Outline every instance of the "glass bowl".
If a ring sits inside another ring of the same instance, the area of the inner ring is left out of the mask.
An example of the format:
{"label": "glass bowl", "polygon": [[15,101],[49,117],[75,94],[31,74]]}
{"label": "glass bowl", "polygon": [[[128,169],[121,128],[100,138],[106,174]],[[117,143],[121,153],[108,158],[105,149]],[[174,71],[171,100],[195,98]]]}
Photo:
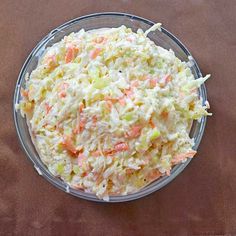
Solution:
{"label": "glass bowl", "polygon": [[[139,27],[144,31],[151,27],[154,23],[151,21],[137,16],[124,13],[109,12],[107,13],[98,13],[80,17],[72,20],[54,29],[45,37],[44,37],[32,51],[26,60],[21,70],[17,81],[14,95],[13,106],[21,101],[20,89],[24,86],[26,73],[29,73],[36,68],[38,61],[46,48],[61,40],[67,34],[78,31],[83,28],[86,30],[90,30],[98,28],[111,27],[117,27],[124,25],[136,32]],[[67,184],[60,179],[52,175],[41,160],[31,140],[27,124],[26,119],[21,116],[19,111],[14,110],[14,120],[17,133],[22,147],[31,161],[38,174],[42,176],[52,184],[62,190],[77,197],[93,201],[102,202],[104,201],[97,198],[94,194],[86,193],[83,191],[70,188]],[[161,32],[157,30],[148,34],[149,38],[162,47],[173,50],[178,58],[183,61],[192,61],[191,68],[193,74],[196,79],[202,76],[202,75],[198,66],[188,50],[175,36],[165,29],[163,27]],[[111,196],[109,202],[121,202],[133,200],[143,197],[161,188],[166,185],[182,172],[192,159],[189,159],[184,163],[176,165],[171,171],[171,175],[162,177],[135,193],[124,196]],[[194,138],[195,142],[193,149],[197,149],[201,140],[204,130],[206,122],[206,117],[204,117],[199,121],[194,121],[190,133],[190,137]],[[205,103],[206,99],[206,90],[203,84],[198,91],[199,96],[202,98],[202,102]]]}

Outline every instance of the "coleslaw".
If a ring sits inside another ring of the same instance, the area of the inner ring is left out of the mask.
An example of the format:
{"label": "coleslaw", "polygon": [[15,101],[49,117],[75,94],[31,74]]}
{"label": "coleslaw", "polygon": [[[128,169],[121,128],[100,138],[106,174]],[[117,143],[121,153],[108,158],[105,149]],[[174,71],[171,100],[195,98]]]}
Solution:
{"label": "coleslaw", "polygon": [[66,182],[70,187],[94,194],[99,198],[109,201],[109,196],[116,195],[124,195],[136,192],[162,176],[171,174],[173,166],[193,157],[196,153],[192,148],[195,141],[189,137],[189,131],[193,120],[200,120],[202,116],[211,115],[207,111],[210,103],[202,104],[202,100],[198,95],[197,89],[208,79],[210,75],[195,80],[188,63],[180,61],[171,49],[167,50],[157,45],[147,37],[149,32],[157,29],[161,30],[160,24],[156,24],[144,33],[140,28],[136,33],[124,26],[88,31],[82,30],[64,37],[61,41],[46,49],[45,53],[40,58],[37,67],[31,74],[27,75],[25,88],[21,90],[22,99],[16,107],[27,120],[32,139],[40,157],[51,173]]}

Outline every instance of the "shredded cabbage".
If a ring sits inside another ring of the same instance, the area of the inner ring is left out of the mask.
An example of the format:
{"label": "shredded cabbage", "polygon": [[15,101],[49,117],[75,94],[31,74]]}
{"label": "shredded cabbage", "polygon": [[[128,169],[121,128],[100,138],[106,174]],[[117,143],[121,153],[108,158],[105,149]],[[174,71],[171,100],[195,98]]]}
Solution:
{"label": "shredded cabbage", "polygon": [[141,29],[136,33],[124,26],[116,28],[95,30],[86,32],[82,30],[64,37],[61,41],[49,47],[41,58],[35,70],[30,74],[25,87],[22,91],[22,99],[17,106],[22,114],[26,116],[33,139],[42,160],[53,174],[68,183],[70,187],[80,189],[92,193],[105,200],[109,200],[109,196],[134,193],[161,176],[169,174],[173,165],[185,161],[187,157],[192,157],[195,153],[192,149],[193,141],[189,136],[189,128],[193,120],[210,114],[206,111],[210,104],[203,105],[197,93],[197,88],[208,79],[209,75],[195,80],[187,63],[180,61],[174,54],[173,50],[167,50],[156,45],[147,37],[149,32],[160,28],[161,24],[156,24],[144,33]]}

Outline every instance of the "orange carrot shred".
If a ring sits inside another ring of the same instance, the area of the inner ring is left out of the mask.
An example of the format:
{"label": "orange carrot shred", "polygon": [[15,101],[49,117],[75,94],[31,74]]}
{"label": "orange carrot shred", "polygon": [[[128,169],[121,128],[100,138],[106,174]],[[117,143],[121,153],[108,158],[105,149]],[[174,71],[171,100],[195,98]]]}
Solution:
{"label": "orange carrot shred", "polygon": [[90,57],[91,59],[95,59],[100,53],[101,52],[101,48],[96,48],[90,52]]}
{"label": "orange carrot shred", "polygon": [[52,108],[53,107],[48,105],[50,104],[46,103],[45,102],[46,114],[48,114]]}
{"label": "orange carrot shred", "polygon": [[64,135],[62,144],[66,150],[72,153],[72,154],[76,154],[77,151],[73,143],[71,136],[67,135]]}
{"label": "orange carrot shred", "polygon": [[186,153],[179,154],[173,157],[172,162],[173,164],[177,164],[186,159],[186,158],[190,158],[194,157],[194,156],[197,152],[193,150],[191,151],[190,151]]}
{"label": "orange carrot shred", "polygon": [[128,137],[132,138],[136,138],[136,137],[140,136],[141,132],[142,126],[138,125],[134,125],[130,130],[128,133]]}
{"label": "orange carrot shred", "polygon": [[152,128],[155,128],[156,127],[151,118],[150,117],[149,123]]}
{"label": "orange carrot shred", "polygon": [[20,93],[21,91],[21,96],[24,96],[22,97],[28,98],[29,92],[28,90],[21,88]]}
{"label": "orange carrot shred", "polygon": [[115,147],[115,151],[120,152],[121,151],[125,151],[129,150],[129,147],[127,143],[123,142],[116,144]]}
{"label": "orange carrot shred", "polygon": [[98,38],[94,39],[94,42],[100,44],[101,43],[105,43],[107,40],[108,39],[102,36],[99,36],[101,37],[96,37]]}

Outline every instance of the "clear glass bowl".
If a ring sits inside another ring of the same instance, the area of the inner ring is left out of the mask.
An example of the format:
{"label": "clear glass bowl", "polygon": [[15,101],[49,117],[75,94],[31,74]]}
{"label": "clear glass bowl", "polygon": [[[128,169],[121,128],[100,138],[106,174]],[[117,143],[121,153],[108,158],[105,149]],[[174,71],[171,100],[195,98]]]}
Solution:
{"label": "clear glass bowl", "polygon": [[[32,51],[25,62],[20,72],[17,82],[14,95],[13,106],[21,101],[20,88],[24,86],[26,73],[29,73],[36,68],[39,58],[43,53],[46,48],[61,40],[64,36],[69,34],[72,32],[76,32],[83,28],[86,30],[108,27],[117,27],[124,25],[135,31],[139,28],[146,30],[154,24],[152,21],[136,16],[124,13],[119,13],[109,12],[107,13],[98,13],[85,16],[74,19],[60,26],[53,30],[45,37],[44,37]],[[70,188],[66,183],[52,175],[41,160],[31,140],[26,121],[27,120],[20,115],[20,112],[14,109],[14,120],[18,136],[21,144],[29,159],[30,159],[38,173],[55,186],[62,190],[75,196],[85,199],[100,202],[104,201],[99,199],[93,194],[90,194],[83,191]],[[110,197],[110,202],[121,202],[133,200],[143,197],[161,188],[166,185],[182,172],[184,168],[188,165],[191,159],[188,159],[185,163],[177,165],[172,169],[170,176],[165,176],[155,181],[138,192],[124,196],[114,196]],[[173,35],[165,29],[163,27],[161,32],[157,30],[148,34],[149,38],[155,42],[158,45],[167,49],[172,49],[180,60],[184,61],[188,61],[191,54],[183,44]],[[206,117],[203,117],[200,122],[194,121],[189,135],[194,138],[195,142],[194,149],[197,149],[201,140],[206,122]],[[192,58],[192,64],[191,69],[196,79],[202,76],[202,75],[198,66],[194,59]],[[202,99],[204,104],[206,100],[206,90],[203,84],[198,91],[199,95]]]}

